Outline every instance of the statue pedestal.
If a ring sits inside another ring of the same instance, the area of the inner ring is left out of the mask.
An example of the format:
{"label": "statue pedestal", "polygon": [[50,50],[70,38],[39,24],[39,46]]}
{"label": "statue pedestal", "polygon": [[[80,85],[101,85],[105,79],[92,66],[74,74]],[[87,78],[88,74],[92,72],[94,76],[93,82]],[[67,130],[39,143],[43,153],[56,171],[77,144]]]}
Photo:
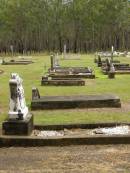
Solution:
{"label": "statue pedestal", "polygon": [[26,136],[31,134],[33,129],[33,116],[32,114],[28,114],[27,118],[23,120],[7,120],[3,122],[2,127],[2,131],[3,135],[21,135]]}
{"label": "statue pedestal", "polygon": [[108,78],[110,79],[114,79],[115,77],[115,72],[108,72]]}

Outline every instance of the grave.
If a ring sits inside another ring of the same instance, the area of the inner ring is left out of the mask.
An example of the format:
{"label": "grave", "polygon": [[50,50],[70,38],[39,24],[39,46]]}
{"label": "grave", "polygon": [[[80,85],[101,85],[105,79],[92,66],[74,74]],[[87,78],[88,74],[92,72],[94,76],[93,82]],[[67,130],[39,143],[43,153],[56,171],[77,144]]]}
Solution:
{"label": "grave", "polygon": [[27,137],[23,136],[7,136],[1,135],[0,138],[0,147],[8,147],[17,146],[26,147],[55,146],[59,146],[80,145],[108,145],[112,144],[115,145],[122,144],[126,144],[126,145],[130,144],[130,124],[128,123],[118,123],[114,122],[116,123],[99,123],[79,124],[71,124],[51,125],[35,125],[31,136]]}
{"label": "grave", "polygon": [[2,65],[27,65],[33,63],[33,61],[29,60],[15,60],[5,61],[3,58]]}
{"label": "grave", "polygon": [[57,79],[58,78],[53,79],[50,77],[42,77],[41,84],[43,86],[85,86],[85,81],[81,79],[75,79],[77,78],[70,79],[68,78],[69,79],[65,78],[61,79],[63,78]]}
{"label": "grave", "polygon": [[11,74],[11,79],[9,80],[10,94],[10,98],[9,111],[7,120],[3,122],[2,126],[2,130],[4,135],[29,135],[32,133],[33,127],[33,117],[31,113],[30,114],[28,108],[26,105],[24,94],[24,90],[22,84],[22,80],[19,76],[18,74],[14,73]]}
{"label": "grave", "polygon": [[[100,57],[100,61],[99,58],[94,60],[95,64],[96,62],[99,68],[100,67],[104,64],[107,62],[105,61],[109,58],[104,59],[99,56],[97,57]],[[116,63],[114,64],[118,63],[119,65],[120,61],[118,60],[113,60],[112,63]]]}
{"label": "grave", "polygon": [[115,107],[119,108],[121,107],[121,103],[119,97],[114,95],[110,95],[106,94],[102,95],[81,95],[63,96],[40,96],[39,90],[37,88],[33,88],[32,90],[32,94],[31,109],[34,110],[38,110],[55,109],[64,109],[81,108],[101,108],[108,107],[110,108]]}
{"label": "grave", "polygon": [[54,75],[56,79],[57,77],[58,79],[60,78],[64,79],[62,78],[71,78],[69,79],[74,78],[93,78],[91,79],[95,78],[95,75],[93,71],[90,67],[60,67],[58,63],[58,66],[55,62],[55,58],[52,54],[51,59],[51,67],[52,68],[48,69],[48,77],[52,77],[52,79]]}
{"label": "grave", "polygon": [[73,55],[69,53],[67,53],[67,45],[65,43],[64,45],[62,57],[62,60],[80,60],[80,54],[79,53],[74,55]]}
{"label": "grave", "polygon": [[107,58],[111,58],[111,62],[114,63],[120,63],[120,61],[118,60],[114,60],[113,58],[118,56],[117,52],[113,50],[115,49],[114,48],[112,45],[111,52],[102,52],[96,53],[96,55],[98,58],[99,59],[95,58],[94,61],[94,62],[98,64],[98,67],[101,67],[103,63],[106,63],[106,58],[109,59]]}
{"label": "grave", "polygon": [[118,63],[116,64],[111,62],[109,58],[108,60],[107,58],[106,63],[103,64],[101,68],[103,73],[104,74],[108,74],[109,73],[111,64],[113,64],[113,66],[115,70],[115,74],[130,74],[130,65],[128,64],[124,64]]}

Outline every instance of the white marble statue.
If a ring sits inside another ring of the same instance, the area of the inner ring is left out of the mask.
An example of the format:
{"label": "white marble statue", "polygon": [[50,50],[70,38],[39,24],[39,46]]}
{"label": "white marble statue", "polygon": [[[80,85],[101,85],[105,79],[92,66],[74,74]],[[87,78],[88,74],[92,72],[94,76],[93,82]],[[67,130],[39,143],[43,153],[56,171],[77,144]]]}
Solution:
{"label": "white marble statue", "polygon": [[9,111],[8,116],[9,114],[9,119],[25,119],[28,115],[28,107],[26,105],[24,94],[24,90],[22,84],[23,80],[21,79],[17,73],[12,73],[11,75],[11,79],[9,80],[10,92],[10,98]]}

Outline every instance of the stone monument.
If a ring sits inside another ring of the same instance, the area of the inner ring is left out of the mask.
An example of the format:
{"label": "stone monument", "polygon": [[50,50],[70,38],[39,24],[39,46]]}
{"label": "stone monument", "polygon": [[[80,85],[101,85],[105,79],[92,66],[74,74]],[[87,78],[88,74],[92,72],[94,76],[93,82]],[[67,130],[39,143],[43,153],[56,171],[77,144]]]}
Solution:
{"label": "stone monument", "polygon": [[60,67],[59,62],[59,57],[58,52],[55,56],[54,60],[55,62],[54,63],[55,67]]}
{"label": "stone monument", "polygon": [[113,64],[114,63],[110,63],[110,69],[108,73],[108,78],[110,79],[114,79],[115,77],[115,68]]}
{"label": "stone monument", "polygon": [[24,90],[22,84],[23,80],[21,79],[17,73],[12,73],[11,75],[11,79],[9,80],[10,94],[10,99],[9,108],[8,119],[4,122],[3,123],[3,134],[8,135],[27,135],[31,134],[31,133],[33,129],[33,118],[32,114],[30,114],[27,105],[26,107],[26,103],[24,95]]}
{"label": "stone monument", "polygon": [[65,43],[64,46],[64,52],[63,56],[64,54],[64,59],[66,59],[67,49],[67,47]]}
{"label": "stone monument", "polygon": [[102,66],[102,62],[101,57],[102,56],[98,55],[98,67],[101,67]]}
{"label": "stone monument", "polygon": [[51,71],[55,70],[54,69],[54,65],[55,67],[54,62],[54,56],[52,55],[50,56],[51,64]]}
{"label": "stone monument", "polygon": [[112,46],[111,55],[111,61],[113,62],[114,49],[114,46]]}

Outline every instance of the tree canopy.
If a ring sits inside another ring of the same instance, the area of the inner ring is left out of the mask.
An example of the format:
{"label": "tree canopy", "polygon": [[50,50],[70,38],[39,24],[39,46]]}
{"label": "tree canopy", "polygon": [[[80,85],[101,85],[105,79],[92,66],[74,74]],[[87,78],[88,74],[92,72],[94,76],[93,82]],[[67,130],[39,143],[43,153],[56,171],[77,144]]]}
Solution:
{"label": "tree canopy", "polygon": [[112,45],[118,50],[128,50],[130,47],[130,2],[127,0],[74,0],[67,3],[63,3],[63,0],[0,0],[0,52],[6,52],[10,51],[10,45],[13,45],[16,52],[29,51],[63,51],[63,45],[66,44],[67,46],[67,51],[77,52],[80,51],[84,52],[100,50],[105,50],[109,49]]}

